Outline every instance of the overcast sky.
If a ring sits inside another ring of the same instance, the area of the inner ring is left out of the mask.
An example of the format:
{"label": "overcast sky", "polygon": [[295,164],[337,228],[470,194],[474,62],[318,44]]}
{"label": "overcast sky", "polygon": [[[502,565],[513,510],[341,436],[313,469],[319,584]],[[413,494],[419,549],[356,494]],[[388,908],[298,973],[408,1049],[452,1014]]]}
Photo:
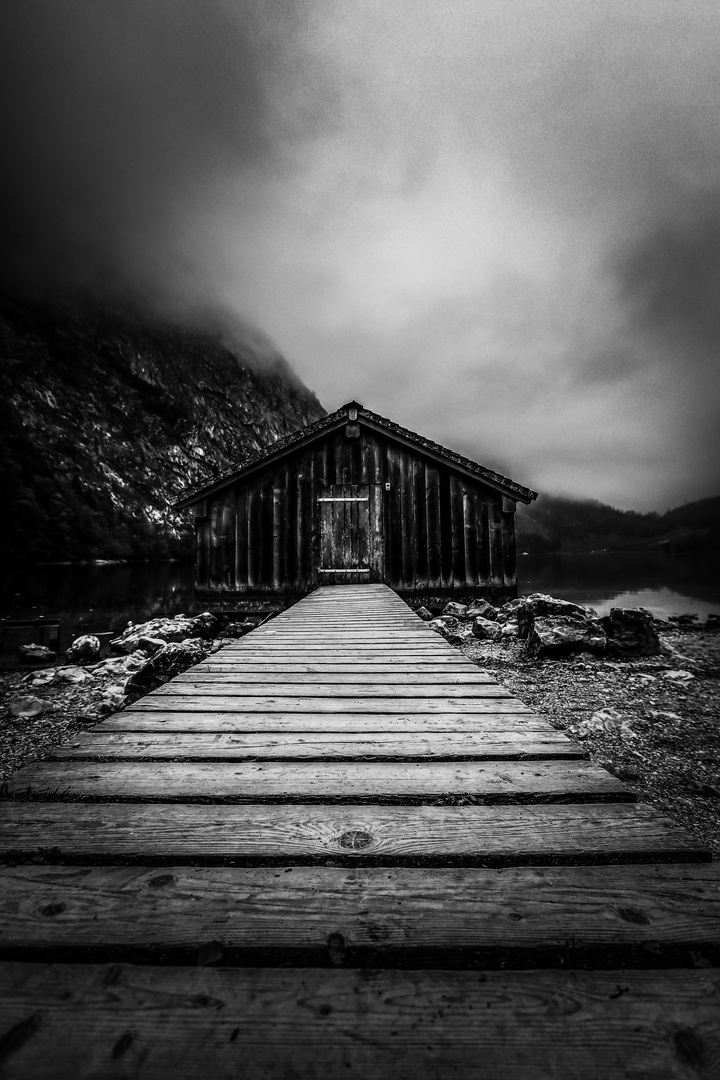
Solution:
{"label": "overcast sky", "polygon": [[720,4],[712,0],[277,0],[4,0],[0,21],[0,116],[5,164],[0,180],[0,227],[7,242],[3,271],[19,281],[91,284],[112,291],[130,283],[155,304],[178,311],[226,310],[263,328],[330,411],[353,396],[370,408],[542,491],[597,498],[622,507],[661,508],[720,492],[718,421],[720,410]]}

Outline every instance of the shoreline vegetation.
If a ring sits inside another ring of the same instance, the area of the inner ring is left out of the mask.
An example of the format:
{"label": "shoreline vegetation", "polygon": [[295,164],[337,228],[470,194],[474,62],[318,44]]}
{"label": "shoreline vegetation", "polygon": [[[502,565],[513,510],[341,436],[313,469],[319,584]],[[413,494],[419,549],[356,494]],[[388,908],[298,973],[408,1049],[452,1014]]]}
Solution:
{"label": "shoreline vegetation", "polygon": [[[456,637],[452,644],[590,754],[590,758],[627,783],[641,801],[647,801],[684,827],[720,858],[720,633],[717,623],[670,625],[656,621],[660,652],[653,655],[618,657],[579,651],[542,659],[528,653],[526,642],[507,632],[496,640],[476,638],[471,632]],[[163,653],[177,654],[186,643],[189,664],[251,629],[247,624],[211,628],[216,637],[194,638],[178,644],[147,636],[149,624],[130,628],[124,633],[125,651],[116,643],[115,656],[59,666],[41,666],[7,671],[0,675],[0,784],[25,765],[49,756],[55,749],[133,700],[124,693],[131,679],[142,694],[153,686],[136,675],[153,664],[158,671]],[[15,715],[10,703],[33,696],[42,703],[34,715]],[[177,620],[153,620],[154,625],[181,623]],[[178,672],[160,673],[160,681]],[[187,617],[188,634],[194,632]]]}

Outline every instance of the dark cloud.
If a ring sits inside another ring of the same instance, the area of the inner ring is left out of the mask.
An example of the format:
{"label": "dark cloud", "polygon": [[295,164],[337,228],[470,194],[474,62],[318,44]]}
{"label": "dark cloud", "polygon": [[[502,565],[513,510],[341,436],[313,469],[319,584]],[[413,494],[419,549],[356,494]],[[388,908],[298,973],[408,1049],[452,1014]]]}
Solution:
{"label": "dark cloud", "polygon": [[298,18],[293,5],[276,3],[227,4],[213,0],[10,0],[3,5],[0,26],[0,125],[4,162],[0,177],[0,227],[4,239],[2,272],[17,285],[74,285],[155,291],[160,297],[203,290],[192,278],[202,273],[187,245],[182,214],[194,215],[219,179],[250,169],[270,168],[273,156],[268,99],[275,64],[282,61],[283,42],[292,37]]}
{"label": "dark cloud", "polygon": [[716,365],[720,346],[720,189],[716,196],[696,202],[690,213],[686,202],[678,207],[677,218],[662,222],[635,242],[618,260],[617,271],[623,294],[638,327],[652,335],[697,352]]}

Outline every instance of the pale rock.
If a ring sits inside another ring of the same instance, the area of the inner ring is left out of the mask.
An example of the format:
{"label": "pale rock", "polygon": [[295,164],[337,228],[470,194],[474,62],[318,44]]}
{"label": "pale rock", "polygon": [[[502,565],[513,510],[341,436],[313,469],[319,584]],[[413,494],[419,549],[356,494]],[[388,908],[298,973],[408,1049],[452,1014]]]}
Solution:
{"label": "pale rock", "polygon": [[207,641],[198,638],[175,642],[170,642],[146,661],[128,680],[124,689],[128,698],[133,701],[142,696],[204,659],[210,651],[211,647]]}
{"label": "pale rock", "polygon": [[141,647],[139,643],[143,639],[150,641],[158,639],[164,644],[198,638],[211,639],[220,631],[221,621],[209,611],[196,616],[177,615],[173,618],[156,618],[139,625],[129,626],[121,635],[110,642],[110,646],[114,651],[130,653]]}
{"label": "pale rock", "polygon": [[32,695],[25,696],[16,696],[10,699],[9,704],[10,710],[13,716],[20,718],[32,718],[41,715],[52,708],[52,703],[48,701]]}
{"label": "pale rock", "polygon": [[432,620],[433,618],[432,612],[425,606],[420,606],[415,612],[418,617],[424,621],[428,622]]}
{"label": "pale rock", "polygon": [[575,736],[582,739],[603,734],[613,734],[629,738],[637,738],[636,734],[632,729],[630,722],[617,709],[607,708],[596,711],[590,718],[583,721],[572,729]]}
{"label": "pale rock", "polygon": [[56,674],[58,679],[67,682],[77,684],[93,679],[93,675],[85,669],[77,666],[70,665],[56,669]]}
{"label": "pale rock", "polygon": [[123,674],[126,670],[126,663],[129,658],[123,657],[109,658],[95,665],[90,669],[96,678],[103,678]]}
{"label": "pale rock", "polygon": [[43,645],[32,643],[18,646],[18,653],[21,659],[28,662],[39,663],[46,663],[55,660],[55,653],[47,647]]}
{"label": "pale rock", "polygon": [[671,670],[663,673],[663,678],[670,680],[679,684],[688,683],[696,677],[690,672],[686,670]]}
{"label": "pale rock", "polygon": [[451,644],[459,644],[466,640],[471,633],[471,628],[462,624],[458,619],[448,616],[441,616],[428,623],[428,626],[440,634]]}
{"label": "pale rock", "polygon": [[126,704],[126,699],[123,686],[119,684],[109,686],[102,695],[96,707],[99,715],[107,715],[117,711]]}
{"label": "pale rock", "polygon": [[35,672],[27,678],[27,684],[32,687],[40,687],[49,685],[56,679],[56,670],[52,668]]}

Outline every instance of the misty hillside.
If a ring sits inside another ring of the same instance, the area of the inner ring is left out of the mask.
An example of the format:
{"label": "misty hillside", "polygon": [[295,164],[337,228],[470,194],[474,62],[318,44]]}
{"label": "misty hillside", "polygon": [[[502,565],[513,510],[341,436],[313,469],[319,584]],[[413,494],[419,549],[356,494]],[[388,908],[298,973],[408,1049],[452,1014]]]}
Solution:
{"label": "misty hillside", "polygon": [[4,299],[0,303],[0,492],[5,508],[12,508],[0,541],[0,555],[45,560],[163,557],[191,552],[187,515],[174,515],[168,504],[189,486],[199,485],[242,463],[247,456],[289,432],[324,415],[324,410],[265,339],[253,331],[236,334],[230,349],[219,334],[200,333],[123,312],[76,304],[46,307]]}
{"label": "misty hillside", "polygon": [[720,550],[720,497],[708,498],[681,506],[661,514],[619,510],[596,501],[574,499],[549,495],[540,495],[536,502],[528,506],[519,506],[516,518],[517,547],[519,551],[535,552],[650,549],[669,548],[681,551]]}

